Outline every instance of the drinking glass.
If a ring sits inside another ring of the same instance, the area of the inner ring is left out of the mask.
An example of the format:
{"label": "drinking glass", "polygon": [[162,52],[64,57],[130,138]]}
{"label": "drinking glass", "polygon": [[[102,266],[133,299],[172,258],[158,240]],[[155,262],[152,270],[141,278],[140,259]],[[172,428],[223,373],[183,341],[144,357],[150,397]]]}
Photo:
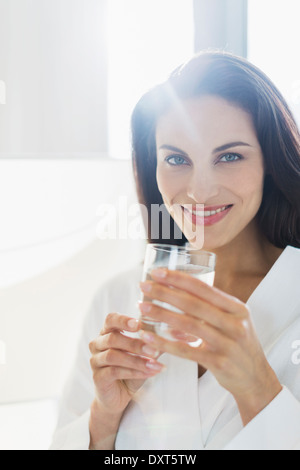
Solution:
{"label": "drinking glass", "polygon": [[[170,270],[177,270],[182,271],[212,286],[214,282],[215,272],[216,254],[194,248],[188,245],[182,246],[162,244],[148,244],[144,262],[142,281],[151,280],[151,270],[158,268],[166,268]],[[172,336],[170,326],[163,322],[156,321],[148,317],[142,316],[142,329],[152,331],[165,338],[171,340],[177,340]],[[152,300],[144,293],[141,301],[147,301],[182,315],[184,312],[169,304],[156,300]],[[201,343],[201,339],[197,338],[192,341],[188,341],[191,345],[196,346]]]}

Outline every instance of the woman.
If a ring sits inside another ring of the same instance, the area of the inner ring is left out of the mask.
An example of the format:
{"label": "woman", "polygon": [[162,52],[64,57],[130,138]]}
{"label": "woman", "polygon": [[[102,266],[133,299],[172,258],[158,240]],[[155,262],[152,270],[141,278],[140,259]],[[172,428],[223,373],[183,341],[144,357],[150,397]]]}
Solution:
{"label": "woman", "polygon": [[[263,73],[243,59],[224,53],[204,53],[196,56],[173,73],[167,81],[145,94],[135,108],[132,119],[134,169],[140,202],[148,207],[149,242],[186,243],[212,251],[217,255],[215,286],[211,287],[178,271],[159,270],[152,273],[152,280],[139,285],[148,297],[164,301],[184,311],[186,315],[178,315],[144,301],[140,306],[141,314],[170,324],[177,333],[176,341],[169,341],[151,333],[122,334],[139,332],[141,323],[130,315],[138,298],[137,285],[140,275],[139,270],[113,281],[102,289],[88,318],[76,368],[65,394],[62,417],[52,448],[131,449],[300,449],[300,368],[294,355],[300,339],[300,303],[298,290],[300,283],[300,166],[299,133],[293,117],[280,93]],[[151,239],[151,204],[164,204],[185,237]],[[205,241],[185,230],[187,221],[195,227],[201,224]],[[190,333],[203,339],[201,346],[192,348],[185,340]],[[107,315],[100,333],[101,315],[110,311],[121,311]],[[90,343],[92,378],[89,374],[88,338]]]}

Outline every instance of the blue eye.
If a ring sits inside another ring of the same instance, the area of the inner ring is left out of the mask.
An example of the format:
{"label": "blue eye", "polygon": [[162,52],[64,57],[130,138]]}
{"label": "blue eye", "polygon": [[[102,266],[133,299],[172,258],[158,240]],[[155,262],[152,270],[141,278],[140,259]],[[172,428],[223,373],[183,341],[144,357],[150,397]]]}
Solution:
{"label": "blue eye", "polygon": [[219,160],[219,161],[224,162],[234,162],[242,159],[242,158],[239,154],[233,153],[229,153],[222,155]]}
{"label": "blue eye", "polygon": [[178,155],[174,155],[167,157],[166,160],[170,165],[174,166],[178,166],[186,164],[186,160],[182,156]]}

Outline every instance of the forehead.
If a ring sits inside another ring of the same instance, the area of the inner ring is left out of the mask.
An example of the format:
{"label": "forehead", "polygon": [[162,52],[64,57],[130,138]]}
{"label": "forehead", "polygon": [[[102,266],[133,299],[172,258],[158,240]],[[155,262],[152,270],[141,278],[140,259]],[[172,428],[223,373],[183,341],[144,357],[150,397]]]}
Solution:
{"label": "forehead", "polygon": [[252,139],[256,140],[256,134],[251,115],[237,105],[219,97],[208,95],[178,102],[158,119],[156,129],[156,136],[157,144],[170,139],[178,141],[187,140],[196,143],[204,142],[210,140],[217,141],[227,139],[239,140],[242,138]]}

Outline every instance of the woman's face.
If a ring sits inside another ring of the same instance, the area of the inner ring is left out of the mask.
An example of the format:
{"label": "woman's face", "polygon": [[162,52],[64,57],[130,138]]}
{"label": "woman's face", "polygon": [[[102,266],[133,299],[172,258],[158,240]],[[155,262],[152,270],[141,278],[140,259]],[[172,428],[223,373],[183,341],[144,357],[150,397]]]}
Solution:
{"label": "woman's face", "polygon": [[157,159],[157,181],[164,203],[190,243],[199,248],[216,249],[227,244],[240,234],[246,231],[261,205],[263,191],[264,169],[263,157],[250,114],[233,104],[216,96],[204,96],[181,102],[158,119],[156,131]]}

